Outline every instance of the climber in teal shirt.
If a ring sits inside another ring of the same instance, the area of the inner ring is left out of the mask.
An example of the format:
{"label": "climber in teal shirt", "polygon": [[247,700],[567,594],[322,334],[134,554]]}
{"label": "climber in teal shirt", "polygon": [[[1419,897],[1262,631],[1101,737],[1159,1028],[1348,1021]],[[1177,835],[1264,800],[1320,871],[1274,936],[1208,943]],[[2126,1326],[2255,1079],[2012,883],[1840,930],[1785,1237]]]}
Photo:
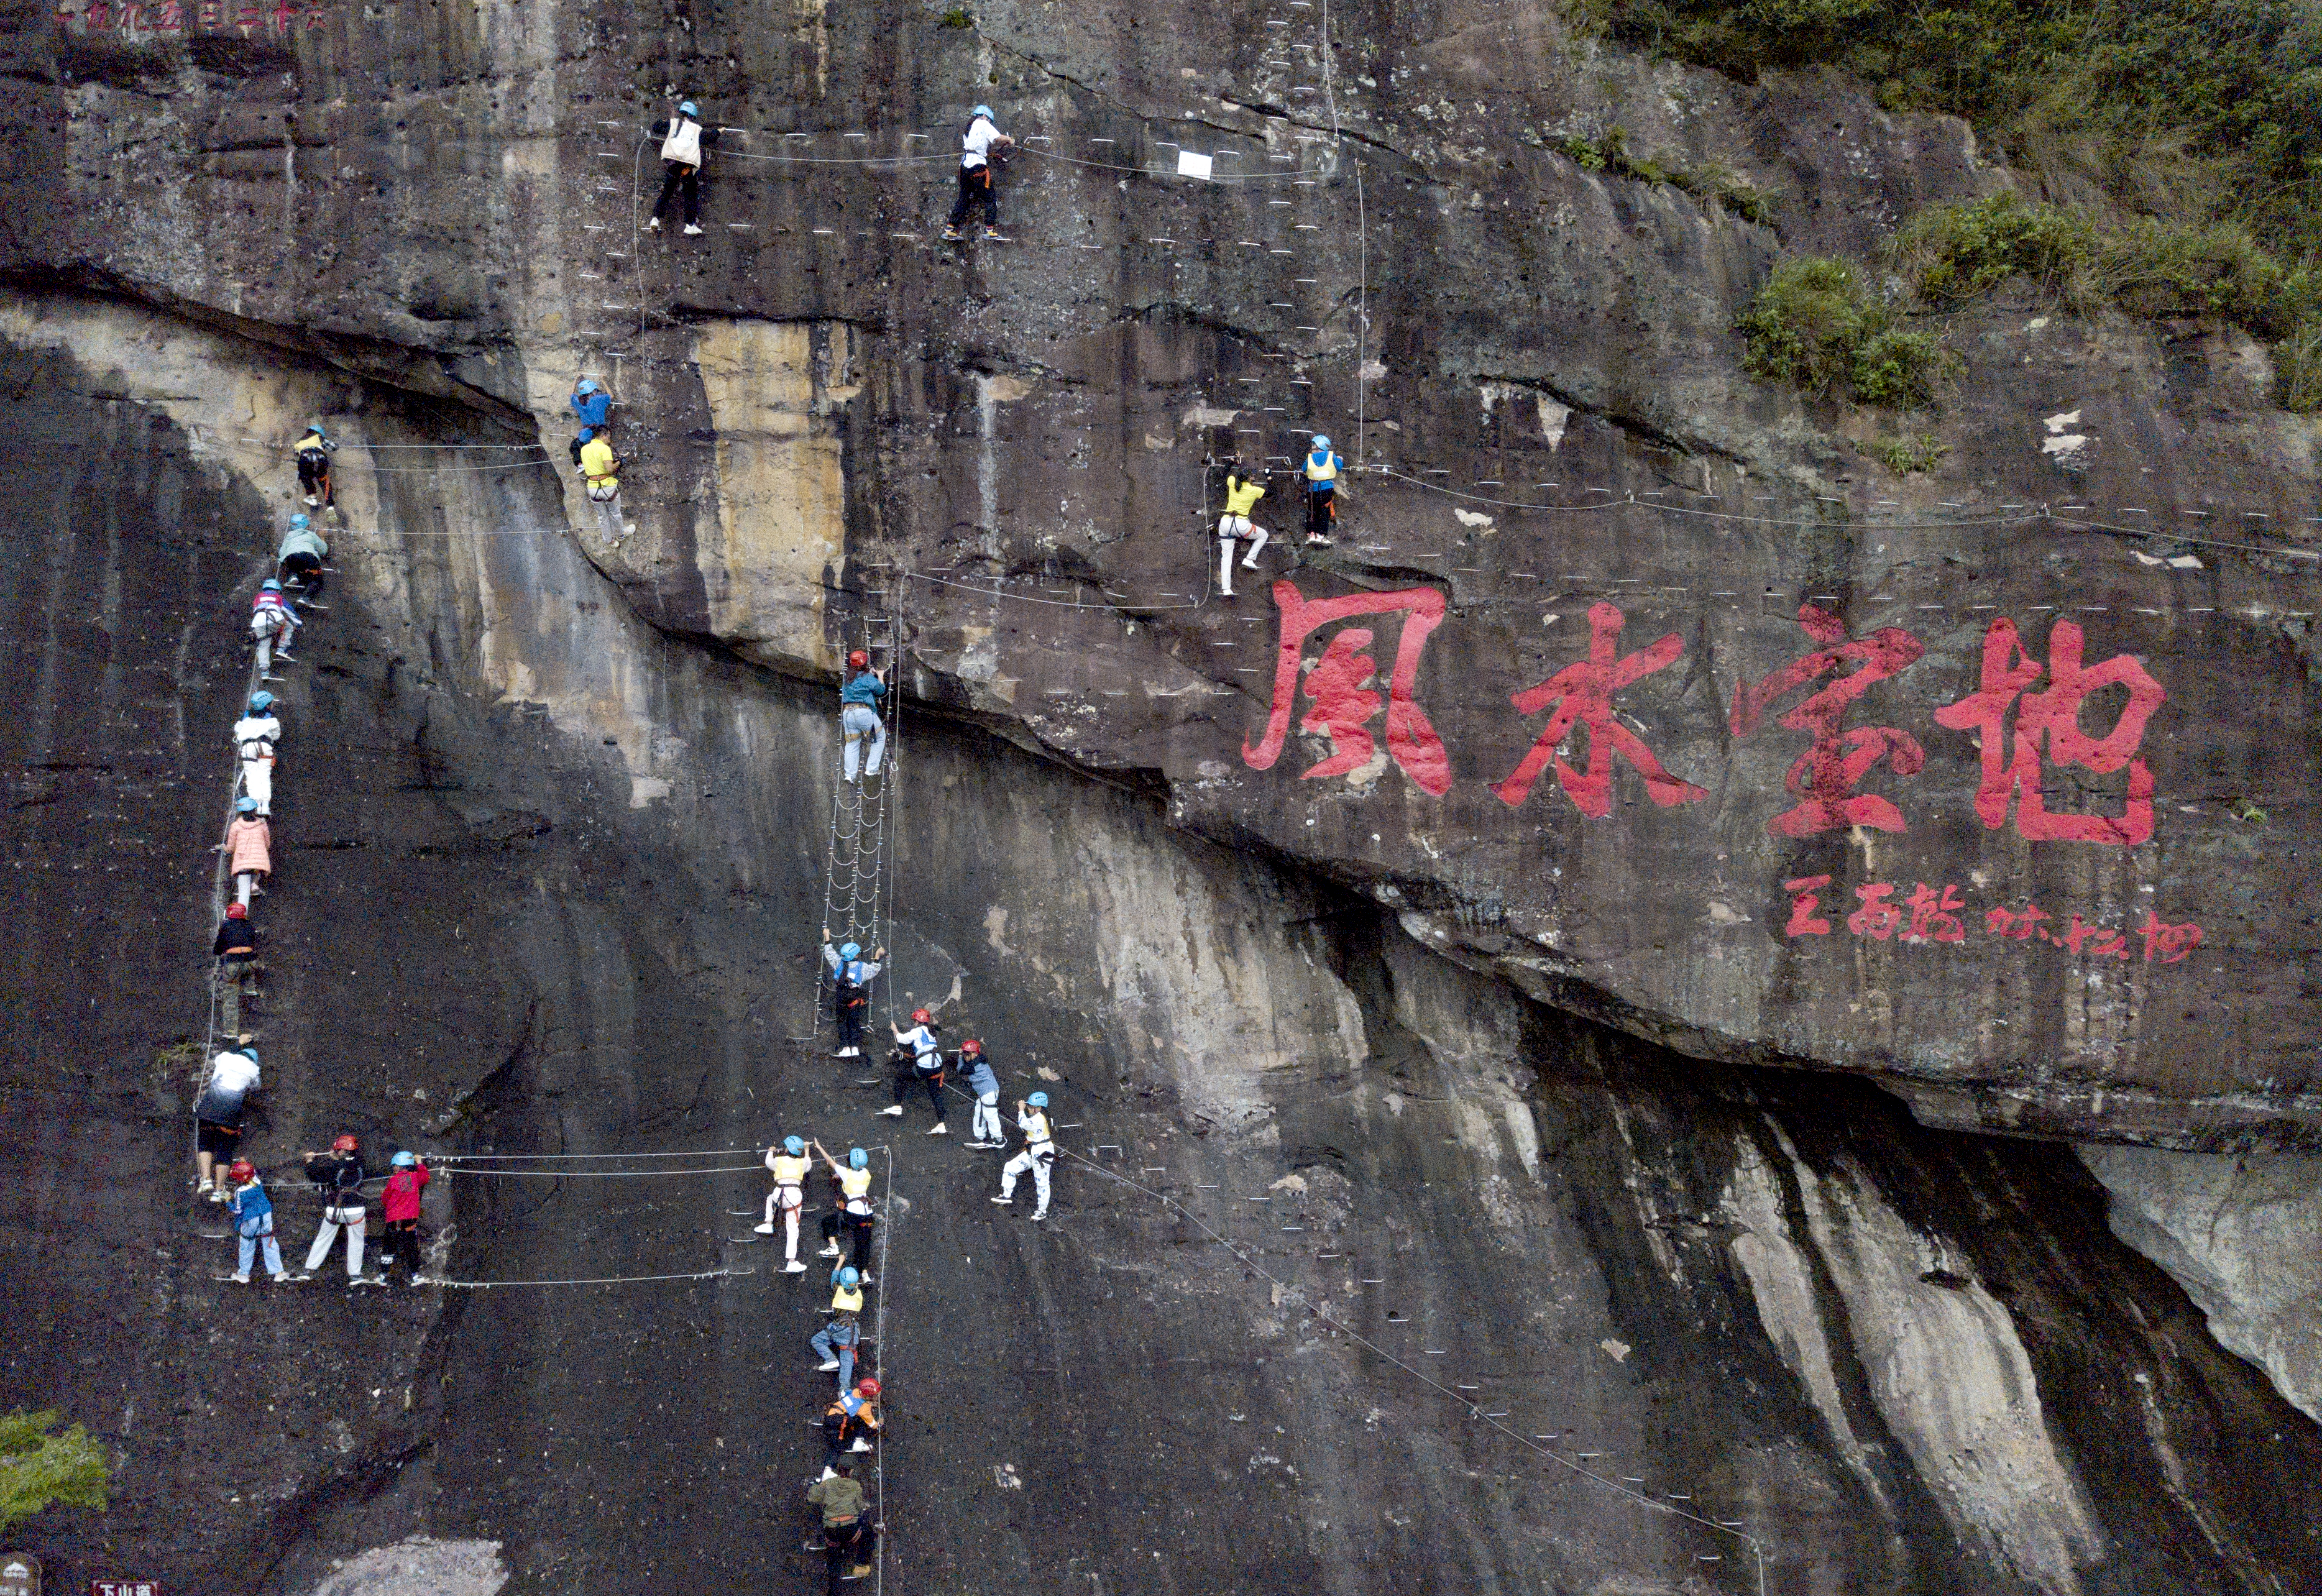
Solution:
{"label": "climber in teal shirt", "polygon": [[841,693],[844,746],[844,780],[857,782],[864,738],[870,738],[866,773],[873,778],[879,776],[884,753],[885,731],[876,707],[887,689],[882,675],[869,669],[869,654],[858,649],[849,655],[847,664],[851,675],[846,681]]}

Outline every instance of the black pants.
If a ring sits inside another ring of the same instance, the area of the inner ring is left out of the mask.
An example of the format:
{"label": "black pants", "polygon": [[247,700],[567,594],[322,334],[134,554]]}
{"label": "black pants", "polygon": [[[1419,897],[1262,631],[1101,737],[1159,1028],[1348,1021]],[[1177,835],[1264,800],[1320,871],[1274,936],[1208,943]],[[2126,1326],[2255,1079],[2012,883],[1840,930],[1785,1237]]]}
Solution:
{"label": "black pants", "polygon": [[839,1596],[843,1578],[849,1566],[869,1564],[875,1540],[875,1532],[866,1521],[859,1519],[852,1525],[837,1527],[826,1525],[822,1529],[827,1560],[828,1596]]}
{"label": "black pants", "polygon": [[387,1255],[381,1265],[382,1274],[396,1262],[402,1262],[409,1273],[416,1276],[422,1267],[416,1220],[388,1221],[385,1226],[384,1249]]}
{"label": "black pants", "polygon": [[943,1073],[940,1070],[931,1074],[920,1074],[911,1058],[908,1056],[897,1062],[893,1088],[893,1100],[900,1107],[915,1084],[922,1084],[939,1124],[946,1119],[945,1104],[942,1091]]}
{"label": "black pants", "polygon": [[825,1468],[834,1468],[842,1457],[848,1455],[854,1441],[857,1438],[870,1438],[873,1433],[859,1421],[851,1421],[836,1413],[826,1414],[822,1422],[826,1442]]}
{"label": "black pants", "polygon": [[303,496],[318,498],[325,507],[334,504],[329,462],[326,456],[311,452],[301,452],[297,457],[297,470]]}
{"label": "black pants", "polygon": [[839,1048],[858,1048],[862,1045],[864,1019],[868,1008],[868,999],[860,989],[840,988],[835,999]]}
{"label": "black pants", "polygon": [[841,1214],[842,1223],[850,1235],[852,1245],[851,1265],[862,1275],[870,1274],[872,1242],[875,1220],[872,1215]]}
{"label": "black pants", "polygon": [[282,577],[287,581],[295,580],[303,597],[319,600],[325,585],[325,578],[320,558],[309,552],[297,552],[286,557],[281,563]]}
{"label": "black pants", "polygon": [[998,211],[991,166],[988,162],[981,167],[960,169],[958,175],[958,193],[947,223],[955,229],[979,203],[982,206],[985,227],[997,230]]}
{"label": "black pants", "polygon": [[1335,489],[1325,487],[1318,489],[1310,488],[1306,496],[1306,531],[1311,536],[1330,536],[1335,518]]}
{"label": "black pants", "polygon": [[699,192],[697,169],[679,162],[664,161],[664,181],[652,214],[654,220],[659,221],[670,206],[672,197],[681,194],[684,223],[688,225],[698,225],[699,218]]}

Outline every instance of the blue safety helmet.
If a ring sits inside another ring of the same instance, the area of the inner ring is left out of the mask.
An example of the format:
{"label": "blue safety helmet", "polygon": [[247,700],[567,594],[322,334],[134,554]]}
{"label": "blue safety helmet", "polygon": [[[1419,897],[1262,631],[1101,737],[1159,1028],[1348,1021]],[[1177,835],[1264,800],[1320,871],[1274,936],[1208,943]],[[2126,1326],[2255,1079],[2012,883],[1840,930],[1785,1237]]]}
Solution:
{"label": "blue safety helmet", "polygon": [[235,807],[239,813],[251,814],[255,812],[258,806],[254,798],[245,796],[237,799]]}
{"label": "blue safety helmet", "polygon": [[1328,436],[1317,435],[1312,440],[1312,446],[1316,451],[1328,450],[1331,445],[1331,441]]}
{"label": "blue safety helmet", "polygon": [[399,1169],[415,1167],[417,1162],[415,1154],[407,1150],[396,1153],[390,1161],[392,1167]]}
{"label": "blue safety helmet", "polygon": [[324,427],[319,424],[312,424],[306,430],[307,433],[319,437],[326,436]]}
{"label": "blue safety helmet", "polygon": [[276,701],[275,697],[270,692],[262,689],[251,695],[249,703],[251,713],[262,715],[270,709]]}
{"label": "blue safety helmet", "polygon": [[843,960],[853,961],[860,955],[861,950],[858,943],[849,942],[841,945],[839,952]]}
{"label": "blue safety helmet", "polygon": [[860,1170],[867,1168],[867,1154],[864,1149],[858,1147],[849,1150],[848,1162],[851,1168]]}
{"label": "blue safety helmet", "polygon": [[310,524],[310,517],[303,512],[292,515],[288,523],[290,529],[295,530],[305,528]]}
{"label": "blue safety helmet", "polygon": [[843,1266],[836,1271],[836,1278],[839,1285],[849,1288],[856,1286],[860,1280],[859,1272],[852,1266]]}
{"label": "blue safety helmet", "polygon": [[585,396],[598,392],[598,385],[593,378],[583,377],[576,386],[576,393]]}
{"label": "blue safety helmet", "polygon": [[1047,1094],[1042,1091],[1035,1091],[1026,1099],[1029,1107],[1043,1108],[1048,1106],[1049,1100]]}
{"label": "blue safety helmet", "polygon": [[282,588],[279,580],[269,579],[261,582],[261,591],[270,591],[279,593]]}
{"label": "blue safety helmet", "polygon": [[785,1138],[782,1145],[785,1153],[792,1156],[801,1155],[805,1150],[805,1145],[801,1137],[792,1135]]}
{"label": "blue safety helmet", "polygon": [[699,114],[698,105],[693,102],[689,100],[681,102],[678,108],[681,114],[687,116],[696,116]]}
{"label": "blue safety helmet", "polygon": [[995,114],[989,105],[979,104],[972,109],[972,118],[979,118],[991,119]]}

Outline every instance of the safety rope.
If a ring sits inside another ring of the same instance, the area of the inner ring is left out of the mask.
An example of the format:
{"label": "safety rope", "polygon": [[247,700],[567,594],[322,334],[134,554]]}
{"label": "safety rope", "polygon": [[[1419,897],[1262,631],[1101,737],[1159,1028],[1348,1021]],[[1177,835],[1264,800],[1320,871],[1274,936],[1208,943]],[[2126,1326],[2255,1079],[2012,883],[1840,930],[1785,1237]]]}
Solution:
{"label": "safety rope", "polygon": [[433,1278],[430,1283],[447,1288],[484,1290],[527,1287],[566,1287],[697,1281],[750,1275],[754,1270],[727,1268],[688,1273],[542,1280],[471,1281]]}

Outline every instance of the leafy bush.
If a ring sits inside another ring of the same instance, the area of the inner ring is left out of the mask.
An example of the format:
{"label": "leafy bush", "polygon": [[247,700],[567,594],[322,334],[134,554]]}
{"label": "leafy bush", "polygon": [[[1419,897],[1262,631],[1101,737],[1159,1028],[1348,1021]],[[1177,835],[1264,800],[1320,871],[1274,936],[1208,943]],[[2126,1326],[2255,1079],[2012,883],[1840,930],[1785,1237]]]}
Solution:
{"label": "leafy bush", "polygon": [[1811,395],[1825,394],[1851,378],[1855,355],[1868,340],[1878,309],[1855,267],[1836,258],[1795,257],[1778,264],[1736,324],[1746,339],[1744,369],[1760,380],[1795,387]]}
{"label": "leafy bush", "polygon": [[1911,433],[1894,436],[1880,436],[1863,446],[1866,451],[1898,476],[1924,472],[1933,469],[1950,450],[1932,433]]}
{"label": "leafy bush", "polygon": [[2208,316],[2232,322],[2270,340],[2289,337],[2302,317],[2290,276],[2243,227],[2231,223],[2187,228],[2147,218],[2104,239],[2097,269],[2103,292],[2134,314],[2149,316]]}
{"label": "leafy bush", "polygon": [[2085,218],[2048,205],[2027,204],[2014,191],[2003,191],[1976,202],[1933,206],[1910,221],[1895,242],[1897,259],[1918,296],[1930,305],[1947,307],[1989,290],[2018,274],[2034,278],[2043,289],[2084,298],[2083,276],[2097,254],[2095,229]]}
{"label": "leafy bush", "polygon": [[106,1505],[111,1465],[104,1449],[78,1423],[59,1436],[46,1433],[59,1421],[56,1412],[19,1412],[0,1418],[0,1537],[5,1537],[14,1526],[55,1503],[102,1510]]}
{"label": "leafy bush", "polygon": [[1703,200],[1715,200],[1732,213],[1760,225],[1771,223],[1773,198],[1734,171],[1714,162],[1693,169],[1668,156],[1641,153],[1630,149],[1625,131],[1615,124],[1600,141],[1573,134],[1557,136],[1552,146],[1587,171],[1608,170],[1637,181],[1674,186]]}
{"label": "leafy bush", "polygon": [[974,19],[971,14],[963,8],[955,7],[946,11],[939,19],[939,27],[955,30],[968,30],[974,27]]}
{"label": "leafy bush", "polygon": [[1933,335],[1889,328],[1874,333],[1855,351],[1849,373],[1855,398],[1862,403],[1907,408],[1930,406],[1935,402],[1937,384],[1957,375],[1965,363]]}

